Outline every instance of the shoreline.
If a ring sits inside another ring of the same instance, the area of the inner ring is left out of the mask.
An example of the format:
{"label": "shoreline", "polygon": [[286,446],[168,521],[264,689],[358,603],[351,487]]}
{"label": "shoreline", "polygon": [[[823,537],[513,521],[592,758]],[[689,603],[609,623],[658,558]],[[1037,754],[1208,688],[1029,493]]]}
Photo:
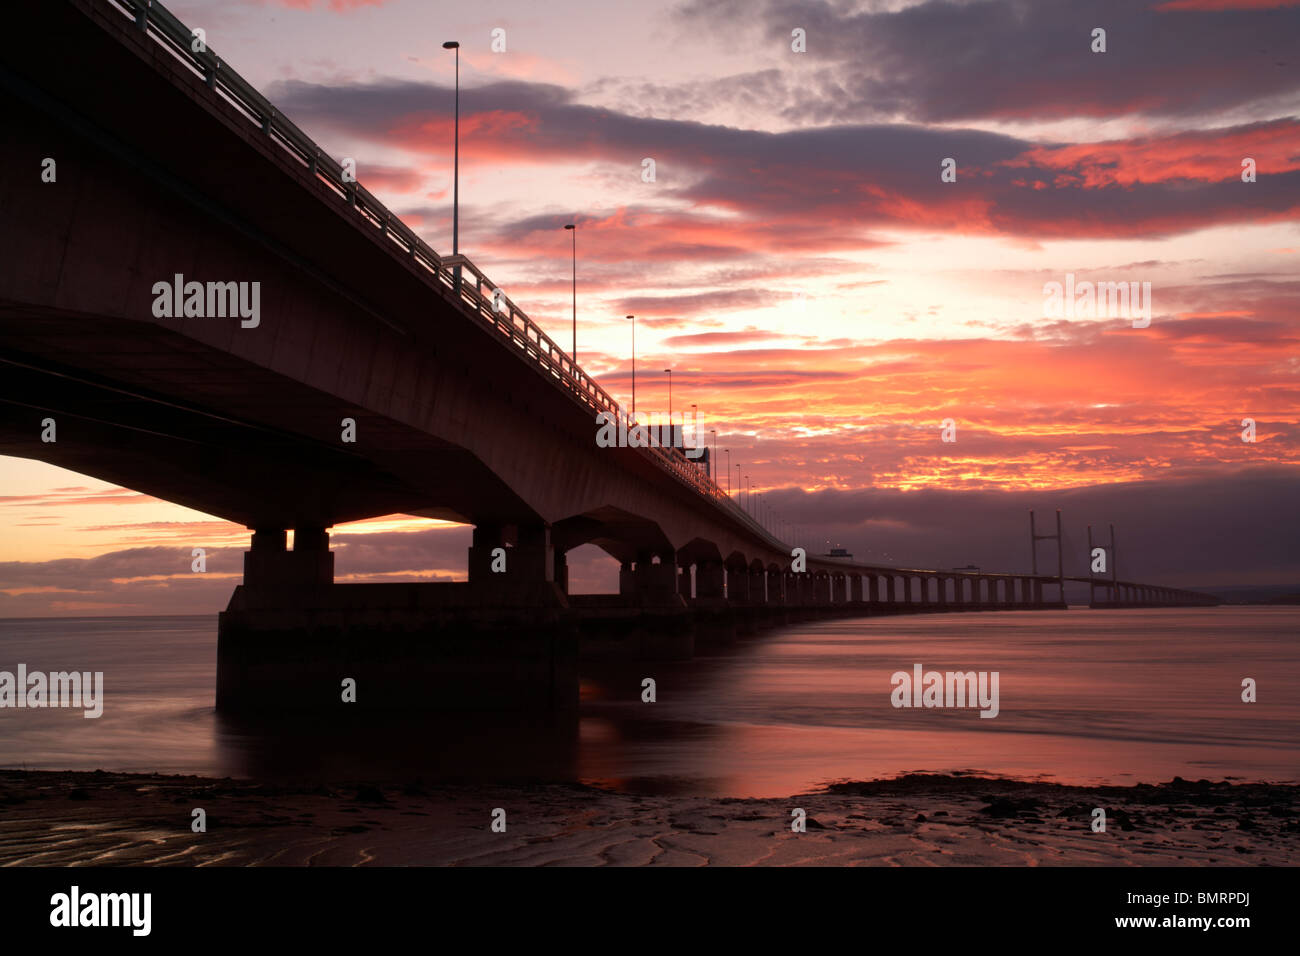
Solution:
{"label": "shoreline", "polygon": [[[291,866],[298,865],[697,865],[1106,866],[1293,865],[1300,857],[1300,785],[1174,780],[1156,785],[1082,786],[955,774],[913,774],[890,779],[836,783],[818,791],[777,798],[647,796],[576,784],[374,784],[289,785],[198,776],[71,771],[1,770],[0,775],[0,865],[58,866],[73,865]],[[208,831],[191,832],[192,810],[204,809]],[[1097,806],[1106,811],[1106,832],[1092,832],[1091,820]],[[790,831],[795,807],[806,812],[806,833]],[[505,810],[506,832],[492,832],[492,814]]]}

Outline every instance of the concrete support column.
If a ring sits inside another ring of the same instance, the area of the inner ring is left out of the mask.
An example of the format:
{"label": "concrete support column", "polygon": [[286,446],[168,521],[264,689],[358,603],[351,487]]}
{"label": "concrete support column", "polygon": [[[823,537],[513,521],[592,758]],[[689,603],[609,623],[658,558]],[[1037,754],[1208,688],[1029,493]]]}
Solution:
{"label": "concrete support column", "polygon": [[813,603],[820,605],[825,605],[831,603],[831,593],[830,595],[831,581],[830,576],[825,572],[818,572],[813,579]]}
{"label": "concrete support column", "polygon": [[937,592],[936,597],[937,602],[941,607],[946,608],[948,603],[946,588],[946,579],[942,576],[936,576],[935,580]]}
{"label": "concrete support column", "polygon": [[749,577],[747,569],[728,566],[726,570],[727,590],[727,597],[729,601],[747,603],[750,599]]}
{"label": "concrete support column", "polygon": [[329,534],[324,528],[314,527],[294,528],[293,563],[295,567],[295,575],[302,586],[312,587],[327,586],[333,583],[334,554],[329,549]]}
{"label": "concrete support column", "polygon": [[838,574],[831,577],[831,603],[838,604],[842,604],[847,603],[847,579],[845,575]]}
{"label": "concrete support column", "polygon": [[862,603],[864,599],[863,594],[863,580],[861,575],[857,574],[849,575],[849,600],[854,603]]}
{"label": "concrete support column", "polygon": [[903,591],[904,597],[904,601],[909,604],[914,603],[913,579],[911,575],[904,575],[904,582]]}
{"label": "concrete support column", "polygon": [[880,595],[879,576],[875,574],[867,574],[868,584],[868,597],[870,602],[875,603],[879,603],[881,599]]}
{"label": "concrete support column", "polygon": [[886,588],[886,600],[888,604],[896,604],[896,583],[894,575],[890,574],[885,576]]}
{"label": "concrete support column", "polygon": [[632,562],[621,562],[620,566],[619,581],[619,594],[626,597],[634,596],[636,591],[634,570]]}
{"label": "concrete support column", "polygon": [[751,569],[748,572],[751,603],[758,604],[768,603],[769,597],[766,592],[766,573],[761,569]]}
{"label": "concrete support column", "polygon": [[251,535],[250,550],[244,553],[243,584],[245,588],[274,588],[284,568],[287,543],[287,535],[285,530],[264,528],[255,530]]}
{"label": "concrete support column", "polygon": [[697,599],[720,599],[724,597],[724,567],[722,562],[697,562],[695,576],[695,595]]}
{"label": "concrete support column", "polygon": [[558,549],[554,551],[554,565],[553,580],[563,593],[569,594],[568,579],[567,553]]}
{"label": "concrete support column", "polygon": [[504,532],[500,526],[484,524],[475,527],[468,558],[470,590],[487,600],[512,604],[541,602],[546,603],[553,593],[557,563],[551,540],[551,527],[541,523],[518,526],[515,546],[506,549]]}
{"label": "concrete support column", "polygon": [[295,595],[309,594],[333,584],[334,556],[329,549],[329,536],[324,528],[295,528],[294,551],[286,551],[287,535],[285,529],[261,528],[252,533],[249,551],[245,552],[243,585],[246,591],[290,599]]}
{"label": "concrete support column", "polygon": [[650,553],[639,554],[633,573],[635,584],[635,593],[639,600],[653,604],[672,604],[681,602],[677,591],[677,572],[674,554],[660,555],[658,564],[654,562],[654,555]]}

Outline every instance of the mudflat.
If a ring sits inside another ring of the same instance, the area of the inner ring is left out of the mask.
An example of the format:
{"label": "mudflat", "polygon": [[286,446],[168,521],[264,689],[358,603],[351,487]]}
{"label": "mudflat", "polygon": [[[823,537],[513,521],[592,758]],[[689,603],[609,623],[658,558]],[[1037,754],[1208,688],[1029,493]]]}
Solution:
{"label": "mudflat", "polygon": [[[0,865],[352,866],[357,865],[859,865],[892,866],[1033,865],[1288,865],[1300,858],[1300,785],[1173,780],[1157,785],[1086,787],[958,775],[912,775],[888,780],[837,783],[817,792],[767,799],[637,795],[571,784],[479,785],[354,783],[303,787],[204,777],[93,772],[0,771]],[[203,809],[207,832],[193,832],[194,809]],[[1093,832],[1094,810],[1106,811],[1106,830]],[[796,809],[804,810],[806,831],[793,832]],[[504,810],[504,833],[491,828],[497,810]]]}

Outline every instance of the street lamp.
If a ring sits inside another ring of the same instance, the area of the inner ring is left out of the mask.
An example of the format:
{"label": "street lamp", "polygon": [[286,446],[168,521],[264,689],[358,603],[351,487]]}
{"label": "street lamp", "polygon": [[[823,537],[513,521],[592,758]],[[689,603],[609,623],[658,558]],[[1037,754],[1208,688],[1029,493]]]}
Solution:
{"label": "street lamp", "polygon": [[[443,48],[455,50],[455,112],[454,135],[453,240],[453,256],[458,255],[458,137],[459,115],[459,50],[460,44],[456,41],[447,41],[442,44]],[[457,264],[454,271],[454,280],[457,293],[459,295],[461,280],[461,266]]]}
{"label": "street lamp", "polygon": [[564,226],[565,230],[572,231],[573,235],[573,346],[571,358],[576,368],[576,252],[576,224],[571,223]]}
{"label": "street lamp", "polygon": [[728,497],[731,497],[730,472],[731,468],[730,461],[730,455],[729,448],[724,448],[724,452],[726,456],[727,460],[726,478],[727,492]]}
{"label": "street lamp", "polygon": [[710,457],[710,476],[716,483],[716,430],[711,429],[710,433],[712,436],[712,451]]}
{"label": "street lamp", "polygon": [[632,321],[632,414],[635,418],[635,319],[634,315],[627,315],[626,318]]}

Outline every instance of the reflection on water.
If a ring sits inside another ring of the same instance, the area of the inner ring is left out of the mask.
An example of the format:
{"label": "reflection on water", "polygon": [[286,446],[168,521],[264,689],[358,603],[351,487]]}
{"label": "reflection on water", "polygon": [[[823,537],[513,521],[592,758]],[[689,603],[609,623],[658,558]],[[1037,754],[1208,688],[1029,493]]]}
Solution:
{"label": "reflection on water", "polygon": [[[799,625],[702,653],[693,661],[593,665],[583,673],[581,710],[575,715],[472,715],[284,722],[271,726],[218,717],[212,709],[216,643],[214,618],[124,618],[0,621],[0,669],[104,671],[105,716],[86,721],[77,710],[0,710],[0,767],[168,772],[315,782],[354,780],[489,782],[577,781],[635,791],[746,796],[788,796],[836,779],[865,779],[913,771],[976,770],[1010,776],[1080,782],[1154,782],[1175,776],[1295,781],[1300,775],[1300,608],[1221,608],[1217,609],[992,613],[849,620]],[[918,663],[929,669],[999,671],[1001,715],[981,720],[975,710],[895,709],[889,705],[890,675]],[[1243,677],[1259,681],[1259,703],[1240,702]],[[641,702],[641,680],[657,681],[657,702]]]}

